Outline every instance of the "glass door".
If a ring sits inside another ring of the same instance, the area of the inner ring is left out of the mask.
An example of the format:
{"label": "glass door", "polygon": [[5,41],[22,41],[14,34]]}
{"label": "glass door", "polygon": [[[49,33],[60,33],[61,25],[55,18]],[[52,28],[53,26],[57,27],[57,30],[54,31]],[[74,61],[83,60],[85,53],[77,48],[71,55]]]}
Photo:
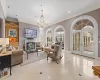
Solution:
{"label": "glass door", "polygon": [[82,31],[82,55],[94,58],[94,51],[93,50],[94,46],[93,35],[93,31],[92,30],[90,31]]}
{"label": "glass door", "polygon": [[64,33],[59,32],[61,33],[59,34],[56,33],[56,41],[55,39],[56,43],[57,43],[61,42],[62,44],[62,49],[64,49]]}
{"label": "glass door", "polygon": [[50,36],[48,37],[47,38],[47,45],[49,48],[52,44],[52,37]]}
{"label": "glass door", "polygon": [[79,54],[81,55],[81,40],[80,36],[81,38],[81,33],[79,29],[79,31],[77,30],[78,31],[73,31],[73,42],[72,40],[73,44],[73,48],[72,53]]}

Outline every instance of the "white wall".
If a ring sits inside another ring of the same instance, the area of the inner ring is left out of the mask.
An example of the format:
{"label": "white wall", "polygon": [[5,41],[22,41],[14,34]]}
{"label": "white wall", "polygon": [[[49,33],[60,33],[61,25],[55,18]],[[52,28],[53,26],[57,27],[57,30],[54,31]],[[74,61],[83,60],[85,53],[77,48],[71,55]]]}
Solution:
{"label": "white wall", "polygon": [[7,11],[6,6],[7,8],[6,4],[6,0],[0,0],[3,11],[5,18],[7,17]]}
{"label": "white wall", "polygon": [[[71,28],[71,26],[74,21],[75,20],[79,17],[83,15],[89,15],[89,16],[92,16],[93,18],[95,18],[99,25],[100,26],[100,18],[99,17],[100,16],[100,9],[95,10],[72,18],[64,21],[60,22],[53,25],[52,25],[48,27],[45,27],[43,32],[44,32],[43,35],[45,36],[44,43],[46,43],[46,32],[50,28],[52,29],[53,32],[53,34],[55,29],[59,25],[63,26],[65,28],[65,50],[70,50],[70,42],[71,40],[70,40],[70,28]],[[100,31],[98,33],[100,37]],[[54,40],[54,37],[53,37],[53,40]],[[99,56],[100,56],[100,53],[99,53]],[[99,48],[100,48],[100,45]],[[54,36],[54,34],[53,35]],[[99,27],[100,28],[100,27]],[[100,29],[99,29],[100,30]],[[100,49],[99,49],[100,50]],[[100,51],[99,51],[100,52]]]}
{"label": "white wall", "polygon": [[5,37],[5,18],[3,10],[1,3],[0,1],[0,18],[2,21],[0,25],[1,28],[0,31],[1,32],[0,37]]}
{"label": "white wall", "polygon": [[24,35],[24,29],[27,28],[32,29],[36,29],[37,31],[37,38],[34,38],[35,43],[36,42],[40,41],[39,40],[40,31],[38,26],[34,25],[21,22],[19,22],[19,47],[22,48],[23,48],[24,40],[25,40]]}

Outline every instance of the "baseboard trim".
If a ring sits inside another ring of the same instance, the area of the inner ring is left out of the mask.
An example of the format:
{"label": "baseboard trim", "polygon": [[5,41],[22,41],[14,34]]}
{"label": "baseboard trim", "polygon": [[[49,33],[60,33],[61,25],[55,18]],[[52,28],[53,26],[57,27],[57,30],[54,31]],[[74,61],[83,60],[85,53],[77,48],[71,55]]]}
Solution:
{"label": "baseboard trim", "polygon": [[100,60],[100,57],[98,57],[94,59]]}
{"label": "baseboard trim", "polygon": [[71,53],[71,51],[67,50],[65,50],[65,53]]}

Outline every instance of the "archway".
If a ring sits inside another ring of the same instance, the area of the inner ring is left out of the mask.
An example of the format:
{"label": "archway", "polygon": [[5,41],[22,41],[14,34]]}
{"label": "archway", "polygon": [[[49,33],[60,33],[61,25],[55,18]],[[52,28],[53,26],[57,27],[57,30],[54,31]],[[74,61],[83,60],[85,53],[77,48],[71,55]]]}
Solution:
{"label": "archway", "polygon": [[83,15],[85,16],[82,16],[76,19],[73,23],[71,27],[70,33],[71,35],[70,34],[71,38],[70,37],[71,40],[70,45],[71,47],[70,48],[72,53],[78,54],[81,55],[90,57],[95,58],[99,57],[98,56],[98,25],[96,21],[93,17],[87,15]]}
{"label": "archway", "polygon": [[62,49],[66,50],[65,49],[65,30],[63,26],[61,25],[59,25],[55,28],[54,33],[54,43],[58,43],[61,42],[62,44]]}
{"label": "archway", "polygon": [[53,41],[52,38],[52,29],[50,27],[46,32],[46,46],[51,46]]}

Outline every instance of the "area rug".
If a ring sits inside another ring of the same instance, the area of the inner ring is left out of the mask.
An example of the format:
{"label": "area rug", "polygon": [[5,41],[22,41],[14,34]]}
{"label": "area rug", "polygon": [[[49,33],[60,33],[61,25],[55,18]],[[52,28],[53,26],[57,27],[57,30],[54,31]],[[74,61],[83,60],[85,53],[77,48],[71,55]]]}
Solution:
{"label": "area rug", "polygon": [[25,52],[23,58],[23,63],[21,64],[22,66],[25,65],[36,62],[37,61],[41,60],[45,58],[47,57],[45,56],[47,56],[45,52],[41,51],[42,52],[38,52],[38,57],[36,52],[34,53],[29,53],[28,56],[28,60],[27,58],[27,54]]}

